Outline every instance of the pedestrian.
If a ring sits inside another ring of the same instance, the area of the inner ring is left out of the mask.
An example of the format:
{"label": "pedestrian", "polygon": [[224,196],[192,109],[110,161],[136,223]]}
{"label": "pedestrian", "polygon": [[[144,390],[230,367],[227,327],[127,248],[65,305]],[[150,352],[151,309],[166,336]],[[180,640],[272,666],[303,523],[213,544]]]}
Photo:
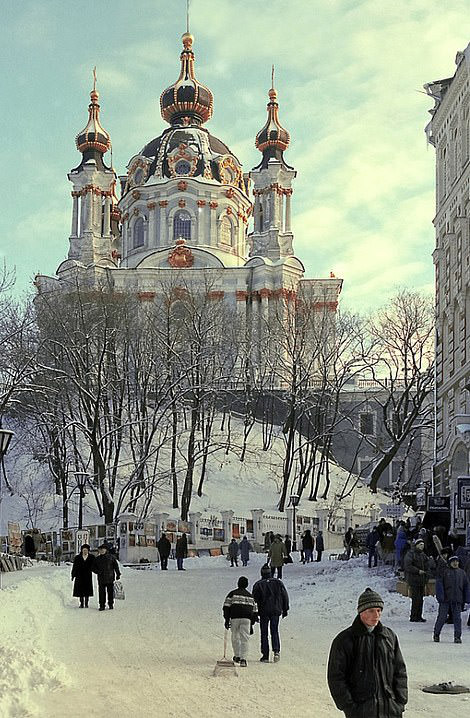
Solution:
{"label": "pedestrian", "polygon": [[247,567],[249,560],[250,551],[253,551],[253,547],[245,535],[239,545],[240,555],[243,567]]}
{"label": "pedestrian", "polygon": [[424,552],[424,539],[418,538],[413,543],[412,549],[405,554],[404,562],[405,578],[409,586],[411,594],[411,607],[410,622],[426,622],[422,615],[424,592],[431,568],[431,562],[428,556]]}
{"label": "pedestrian", "polygon": [[374,561],[374,567],[377,567],[377,545],[380,539],[380,535],[375,525],[368,534],[366,540],[366,546],[368,550],[368,568],[372,568],[372,561]]}
{"label": "pedestrian", "polygon": [[[289,536],[290,535],[285,535],[284,540],[284,544],[286,548],[287,555],[289,558],[292,550],[292,542]],[[293,561],[292,560],[288,562],[290,563]]]}
{"label": "pedestrian", "polygon": [[176,541],[175,553],[177,565],[177,570],[185,570],[183,567],[183,562],[186,557],[187,559],[188,551],[187,537],[184,531],[181,536]]}
{"label": "pedestrian", "polygon": [[277,571],[277,578],[282,579],[282,571],[284,563],[284,559],[287,557],[287,553],[285,545],[282,540],[281,536],[277,533],[272,543],[268,555],[271,567],[271,575],[274,577],[275,572]]}
{"label": "pedestrian", "polygon": [[161,536],[157,543],[157,547],[159,552],[161,566],[161,570],[168,570],[168,560],[171,550],[171,543],[163,532]]}
{"label": "pedestrian", "polygon": [[241,667],[247,667],[248,640],[253,631],[253,624],[258,620],[256,603],[251,593],[247,590],[248,584],[248,579],[242,575],[238,580],[237,589],[232,590],[225,599],[223,606],[223,612],[225,624],[225,628],[231,630],[232,647],[234,652],[233,661],[240,664]]}
{"label": "pedestrian", "polygon": [[107,597],[108,606],[109,610],[113,610],[114,604],[114,581],[119,580],[121,575],[119,565],[115,556],[109,553],[107,544],[103,543],[99,548],[99,554],[94,560],[92,567],[92,571],[97,574],[98,582],[99,611],[104,611]]}
{"label": "pedestrian", "polygon": [[228,546],[228,555],[230,559],[230,567],[238,566],[238,561],[239,547],[235,539],[233,537]]}
{"label": "pedestrian", "polygon": [[253,597],[257,605],[260,624],[261,648],[261,662],[269,662],[269,630],[271,637],[271,645],[274,656],[274,662],[280,661],[280,647],[279,624],[280,617],[287,618],[289,607],[289,600],[287,591],[282,581],[278,578],[272,578],[269,566],[264,565],[261,570],[261,579],[256,582],[253,587]]}
{"label": "pedestrian", "polygon": [[380,595],[368,587],[358,598],[357,615],[351,626],[337,635],[332,642],[329,656],[327,674],[329,690],[338,709],[344,712],[346,718],[397,718],[402,715],[408,698],[406,667],[401,652],[396,634],[380,622],[384,602]]}
{"label": "pedestrian", "polygon": [[324,550],[324,543],[323,534],[321,530],[319,530],[316,537],[315,541],[316,557],[316,562],[320,562],[322,558],[322,554]]}
{"label": "pedestrian", "polygon": [[60,544],[57,544],[54,548],[54,561],[55,565],[61,565],[62,553],[62,548]]}
{"label": "pedestrian", "polygon": [[89,597],[93,595],[93,585],[92,572],[94,561],[94,557],[90,552],[90,546],[87,544],[83,544],[79,554],[75,556],[72,567],[71,578],[74,582],[73,591],[73,596],[79,598],[80,602],[80,608],[88,608],[89,602]]}
{"label": "pedestrian", "polygon": [[309,529],[304,532],[302,539],[302,546],[304,559],[303,560],[303,564],[308,563],[313,561],[313,553],[314,543],[313,538]]}
{"label": "pedestrian", "polygon": [[350,559],[353,548],[353,530],[351,526],[346,532],[344,536],[343,543],[346,553],[347,560],[349,560]]}
{"label": "pedestrian", "polygon": [[448,567],[441,575],[441,580],[436,582],[436,597],[439,603],[439,609],[438,614],[434,628],[433,640],[438,643],[440,639],[440,633],[447,619],[450,610],[453,619],[454,629],[454,643],[458,644],[462,643],[461,636],[462,630],[461,611],[464,610],[465,604],[470,603],[470,585],[465,571],[461,568],[458,556],[454,555],[449,558]]}
{"label": "pedestrian", "polygon": [[408,543],[408,536],[407,532],[406,527],[403,521],[400,521],[398,527],[396,536],[394,544],[395,550],[395,563],[397,569],[403,569],[403,559],[405,548]]}

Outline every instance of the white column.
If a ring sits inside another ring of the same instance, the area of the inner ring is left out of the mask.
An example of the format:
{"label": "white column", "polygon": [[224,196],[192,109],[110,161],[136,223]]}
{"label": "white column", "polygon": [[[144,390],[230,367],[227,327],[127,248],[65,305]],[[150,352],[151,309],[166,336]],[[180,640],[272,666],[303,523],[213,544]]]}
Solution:
{"label": "white column", "polygon": [[108,195],[106,195],[105,198],[104,214],[103,229],[103,236],[109,237],[111,233],[110,211],[111,209],[111,197]]}
{"label": "white column", "polygon": [[155,214],[156,202],[150,202],[147,204],[148,212],[148,247],[151,248],[156,247],[156,219]]}
{"label": "white column", "polygon": [[232,522],[234,513],[233,510],[227,510],[225,511],[221,511],[222,518],[225,537],[225,543],[229,543],[232,538]]}
{"label": "white column", "polygon": [[285,232],[291,232],[291,195],[289,192],[286,196],[285,215]]}
{"label": "white column", "polygon": [[73,200],[72,220],[71,233],[72,236],[78,236],[78,212],[79,208],[78,201],[79,203],[79,198],[77,194],[73,192],[72,194]]}
{"label": "white column", "polygon": [[198,541],[199,535],[199,521],[201,516],[201,512],[190,512],[188,516],[189,520],[191,524],[191,532],[190,543],[196,546]]}
{"label": "white column", "polygon": [[168,245],[168,238],[167,215],[167,209],[168,201],[163,201],[159,203],[160,207],[160,239],[159,244],[160,248]]}
{"label": "white column", "polygon": [[251,510],[253,521],[253,530],[254,542],[262,547],[264,543],[263,532],[263,519],[264,509],[254,509]]}
{"label": "white column", "polygon": [[92,190],[88,190],[86,196],[86,206],[87,210],[86,219],[86,225],[85,229],[88,231],[92,231],[93,217],[93,194]]}

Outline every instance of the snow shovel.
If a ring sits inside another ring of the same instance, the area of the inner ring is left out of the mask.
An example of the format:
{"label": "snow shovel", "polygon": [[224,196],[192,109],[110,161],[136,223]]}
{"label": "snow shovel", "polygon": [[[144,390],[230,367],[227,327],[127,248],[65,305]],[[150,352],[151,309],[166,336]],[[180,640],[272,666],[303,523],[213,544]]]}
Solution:
{"label": "snow shovel", "polygon": [[227,676],[232,675],[238,676],[237,668],[233,660],[227,658],[226,654],[227,650],[228,635],[229,631],[227,628],[224,635],[224,649],[223,658],[217,661],[212,675],[216,676],[227,675]]}

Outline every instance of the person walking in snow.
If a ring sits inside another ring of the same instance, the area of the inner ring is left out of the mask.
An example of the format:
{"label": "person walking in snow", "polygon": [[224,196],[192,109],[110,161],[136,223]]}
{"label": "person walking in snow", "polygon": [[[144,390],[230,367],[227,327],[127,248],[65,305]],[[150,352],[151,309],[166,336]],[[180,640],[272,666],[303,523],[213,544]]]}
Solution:
{"label": "person walking in snow", "polygon": [[271,575],[273,578],[277,569],[277,576],[280,580],[282,577],[282,571],[285,557],[287,557],[287,553],[285,545],[282,541],[281,535],[277,534],[271,544],[268,554],[271,567]]}
{"label": "person walking in snow", "polygon": [[366,546],[368,550],[368,567],[371,568],[372,566],[372,561],[374,561],[374,567],[377,567],[377,545],[380,539],[380,535],[378,531],[376,526],[374,526],[367,536],[366,541]]}
{"label": "person walking in snow", "polygon": [[408,543],[408,536],[407,532],[406,527],[403,521],[400,521],[398,527],[396,537],[394,542],[395,552],[395,564],[397,569],[403,569],[403,560],[405,548]]}
{"label": "person walking in snow", "polygon": [[424,592],[432,565],[430,559],[424,552],[424,539],[418,538],[413,543],[412,549],[405,554],[404,563],[405,578],[409,586],[411,594],[411,605],[410,622],[426,622],[422,615]]}
{"label": "person walking in snow", "polygon": [[353,531],[352,527],[350,527],[345,534],[344,538],[343,543],[346,553],[346,554],[348,560],[350,559],[353,548]]}
{"label": "person walking in snow", "polygon": [[230,567],[238,566],[238,560],[239,548],[238,544],[234,538],[232,538],[228,546],[228,555],[230,559]]}
{"label": "person walking in snow", "polygon": [[119,579],[121,574],[118,562],[115,556],[109,553],[107,544],[103,543],[99,548],[99,554],[95,559],[92,566],[92,571],[97,574],[98,580],[99,611],[104,611],[107,597],[108,607],[111,611],[114,606],[114,581]]}
{"label": "person walking in snow", "polygon": [[346,718],[397,718],[402,716],[408,698],[406,666],[401,652],[396,634],[380,622],[384,602],[380,595],[368,587],[359,597],[357,609],[358,614],[350,627],[338,634],[333,641],[330,650],[327,673],[328,686],[332,697],[338,709],[344,712]]}
{"label": "person walking in snow", "polygon": [[314,543],[313,538],[309,529],[307,529],[304,533],[302,537],[303,562],[303,564],[308,563],[313,561],[313,553]]}
{"label": "person walking in snow", "polygon": [[323,534],[321,530],[319,530],[316,537],[315,541],[316,557],[316,561],[319,562],[321,561],[323,550],[324,552],[324,543]]}
{"label": "person walking in snow", "polygon": [[185,558],[187,558],[188,553],[188,549],[187,538],[186,533],[183,532],[181,536],[177,539],[175,549],[175,554],[177,565],[177,570],[185,570],[183,566],[183,562]]}
{"label": "person walking in snow", "polygon": [[454,643],[460,644],[462,642],[461,638],[462,628],[461,613],[464,609],[465,604],[470,603],[470,585],[466,573],[459,565],[459,560],[458,556],[454,555],[449,558],[448,569],[442,572],[440,581],[436,581],[436,597],[439,603],[439,609],[438,614],[434,628],[433,640],[439,643],[441,630],[446,622],[449,611],[452,617],[454,626]]}
{"label": "person walking in snow", "polygon": [[248,540],[245,535],[239,545],[240,554],[241,558],[242,564],[245,568],[247,566],[249,561],[250,551],[253,551],[253,548],[251,544]]}
{"label": "person walking in snow", "polygon": [[258,620],[256,603],[251,593],[247,590],[248,584],[248,579],[242,575],[238,580],[237,589],[232,590],[226,597],[223,606],[223,612],[225,628],[231,630],[232,647],[234,652],[233,661],[240,664],[241,667],[247,667],[248,640],[253,631],[253,624]]}
{"label": "person walking in snow", "polygon": [[257,605],[260,624],[261,648],[261,662],[269,662],[269,639],[268,630],[271,635],[271,645],[275,662],[280,661],[280,647],[279,624],[280,617],[287,617],[289,609],[289,599],[287,591],[284,585],[280,579],[272,577],[270,567],[265,564],[261,569],[261,579],[254,584],[252,592],[255,601]]}
{"label": "person walking in snow", "polygon": [[90,546],[87,544],[83,544],[79,554],[75,556],[72,568],[71,577],[74,581],[73,592],[73,596],[79,598],[80,602],[80,608],[88,608],[89,602],[89,597],[93,595],[93,582],[92,571],[95,558],[90,552]]}
{"label": "person walking in snow", "polygon": [[171,543],[164,532],[157,543],[157,547],[159,552],[161,566],[161,570],[168,570],[168,559],[170,555],[171,549]]}

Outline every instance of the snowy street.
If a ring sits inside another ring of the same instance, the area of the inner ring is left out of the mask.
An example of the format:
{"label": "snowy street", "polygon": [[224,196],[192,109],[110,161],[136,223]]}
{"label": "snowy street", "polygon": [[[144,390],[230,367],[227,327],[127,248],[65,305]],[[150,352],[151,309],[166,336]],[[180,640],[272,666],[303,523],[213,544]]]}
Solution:
{"label": "snowy street", "polygon": [[231,568],[224,557],[186,560],[184,573],[175,571],[171,561],[169,571],[124,569],[122,577],[126,592],[126,601],[117,601],[113,612],[97,612],[96,588],[88,610],[78,609],[78,600],[71,597],[70,566],[46,566],[39,564],[20,573],[5,574],[0,599],[0,656],[3,664],[0,679],[0,715],[4,718],[53,718],[112,715],[118,718],[127,716],[180,718],[243,715],[259,718],[294,715],[318,718],[341,716],[331,701],[325,679],[327,657],[332,638],[354,619],[357,597],[367,585],[380,592],[386,602],[382,621],[397,632],[408,668],[410,697],[406,715],[450,718],[469,713],[470,695],[450,696],[425,695],[420,687],[447,680],[469,685],[470,629],[464,626],[463,645],[453,645],[452,626],[444,626],[440,645],[431,642],[437,604],[431,597],[425,600],[426,625],[408,623],[409,600],[388,590],[395,584],[388,568],[369,573],[364,556],[346,563],[328,560],[303,566],[297,562],[285,571],[285,583],[292,603],[289,615],[281,624],[281,663],[259,664],[259,626],[250,640],[248,668],[238,670],[239,677],[212,677],[215,662],[223,654],[223,633],[222,604],[227,592],[236,586],[237,576],[246,575],[252,585],[258,578],[263,556],[254,556],[248,568]]}

